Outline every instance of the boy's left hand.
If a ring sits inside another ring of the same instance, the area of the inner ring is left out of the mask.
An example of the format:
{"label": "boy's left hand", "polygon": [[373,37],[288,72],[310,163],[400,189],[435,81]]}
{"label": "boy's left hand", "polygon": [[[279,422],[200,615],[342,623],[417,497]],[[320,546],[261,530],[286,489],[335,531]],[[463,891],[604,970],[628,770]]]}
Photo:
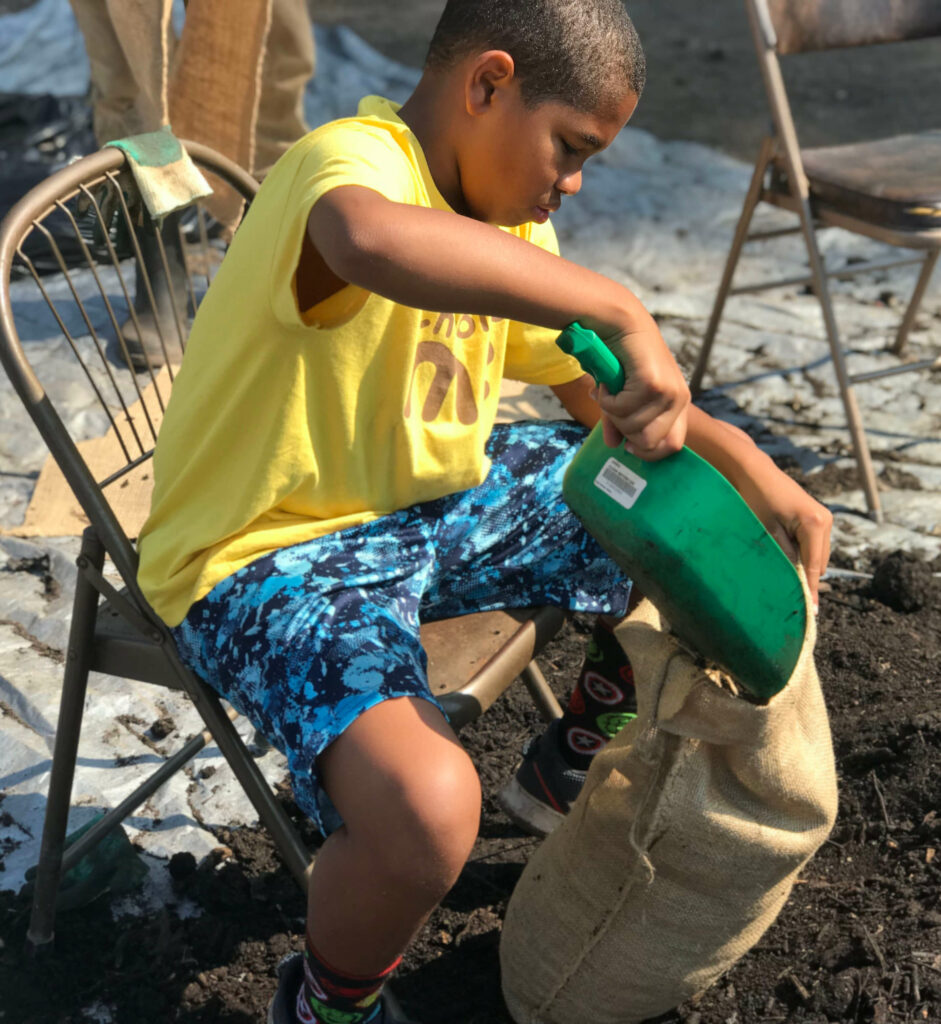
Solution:
{"label": "boy's left hand", "polygon": [[769,458],[765,457],[746,475],[734,481],[736,488],[788,556],[795,562],[799,559],[804,568],[815,611],[819,605],[819,582],[828,565],[833,517],[829,510],[813,498],[795,481],[777,467]]}

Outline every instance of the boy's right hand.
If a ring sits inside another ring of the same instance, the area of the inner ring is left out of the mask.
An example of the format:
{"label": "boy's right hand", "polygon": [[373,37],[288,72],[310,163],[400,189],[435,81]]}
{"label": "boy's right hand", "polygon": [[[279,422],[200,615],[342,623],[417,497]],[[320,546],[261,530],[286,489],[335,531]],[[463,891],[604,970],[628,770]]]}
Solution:
{"label": "boy's right hand", "polygon": [[595,330],[620,361],[625,371],[625,385],[620,393],[612,396],[604,385],[598,385],[596,398],[603,413],[604,441],[610,447],[616,447],[626,440],[628,449],[644,460],[657,461],[679,450],[685,442],[690,391],[680,369],[654,324],[649,329],[614,333],[583,318],[583,324]]}

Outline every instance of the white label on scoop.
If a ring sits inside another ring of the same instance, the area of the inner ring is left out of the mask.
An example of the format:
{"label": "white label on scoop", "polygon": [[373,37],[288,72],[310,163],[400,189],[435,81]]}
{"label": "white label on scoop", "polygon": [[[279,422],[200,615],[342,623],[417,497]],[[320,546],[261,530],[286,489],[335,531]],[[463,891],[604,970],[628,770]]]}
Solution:
{"label": "white label on scoop", "polygon": [[606,462],[594,480],[594,485],[616,501],[626,509],[630,509],[634,504],[646,486],[647,481],[611,457]]}

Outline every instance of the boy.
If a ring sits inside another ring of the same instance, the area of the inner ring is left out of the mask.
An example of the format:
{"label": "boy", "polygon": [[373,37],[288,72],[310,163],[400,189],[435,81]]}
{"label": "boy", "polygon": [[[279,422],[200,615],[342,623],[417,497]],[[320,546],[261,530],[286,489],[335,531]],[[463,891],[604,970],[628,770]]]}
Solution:
{"label": "boy", "polygon": [[[356,117],[327,125],[303,138],[270,172],[200,309],[157,445],[153,510],[141,538],[141,585],[195,669],[286,751],[298,802],[328,833],[310,881],[306,955],[285,962],[269,1021],[378,1022],[397,1019],[381,989],[402,951],[459,873],[476,837],[480,796],[477,775],[427,690],[418,621],[480,609],[550,603],[615,617],[625,613],[631,586],[560,501],[560,480],[567,461],[603,412],[609,443],[625,441],[644,458],[662,458],[687,441],[728,476],[791,551],[799,550],[814,583],[827,559],[828,515],[737,431],[688,406],[688,390],[652,319],[627,288],[558,257],[548,215],[579,188],[584,160],[609,144],[632,113],[643,84],[643,54],[620,0],[449,0],[435,33],[422,79],[402,109],[371,96]],[[596,329],[630,371],[622,394],[596,396],[591,380],[553,345],[557,333],[575,318]],[[492,425],[503,375],[551,386],[578,423]]]}

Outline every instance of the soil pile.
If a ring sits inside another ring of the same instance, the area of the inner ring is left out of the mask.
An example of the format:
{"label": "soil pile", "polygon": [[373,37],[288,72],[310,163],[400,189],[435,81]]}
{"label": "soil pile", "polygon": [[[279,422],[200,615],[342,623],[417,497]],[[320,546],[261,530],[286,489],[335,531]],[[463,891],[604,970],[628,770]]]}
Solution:
{"label": "soil pile", "polygon": [[930,565],[906,552],[897,551],[888,555],[876,565],[869,591],[871,596],[899,612],[914,612],[933,602],[938,603],[941,592],[941,581],[935,578]]}
{"label": "soil pile", "polygon": [[[840,776],[840,815],[832,836],[804,873],[783,913],[758,946],[701,999],[659,1019],[661,1024],[769,1024],[773,1022],[864,1024],[941,1021],[941,813],[941,716],[937,696],[941,675],[941,602],[928,566],[895,556],[880,563],[874,581],[840,581],[822,597],[817,659],[828,702]],[[0,895],[0,983],[2,1019],[22,1024],[88,1021],[81,1008],[109,1005],[118,1024],[162,1022],[249,1024],[262,1021],[274,987],[274,968],[282,954],[302,946],[305,903],[261,830],[219,828],[217,853],[200,866],[183,854],[167,865],[176,899],[151,915],[113,919],[107,898],[59,917],[56,956],[42,965],[28,962],[22,953],[28,912],[21,897]],[[496,807],[493,794],[512,771],[526,738],[539,724],[520,686],[462,736],[480,769],[486,798],[480,838],[461,879],[409,951],[395,986],[409,1013],[424,1024],[504,1024],[509,1021],[500,994],[497,953],[501,920],[511,890],[536,842],[515,830]],[[580,667],[590,623],[577,616],[544,654],[543,665],[558,694],[565,695]]]}

